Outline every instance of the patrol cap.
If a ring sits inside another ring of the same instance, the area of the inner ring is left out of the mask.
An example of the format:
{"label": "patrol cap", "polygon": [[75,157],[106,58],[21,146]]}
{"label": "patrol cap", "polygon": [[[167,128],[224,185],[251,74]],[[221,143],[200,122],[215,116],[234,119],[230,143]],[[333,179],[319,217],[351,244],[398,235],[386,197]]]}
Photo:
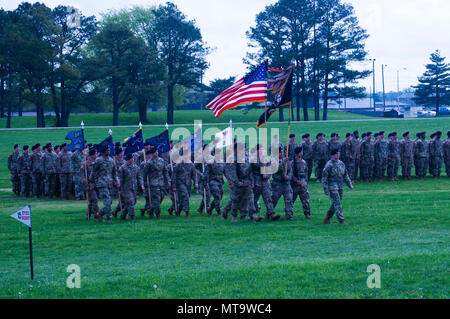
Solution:
{"label": "patrol cap", "polygon": [[157,151],[157,149],[155,148],[150,149],[147,153],[148,154],[151,154],[149,155],[156,153]]}
{"label": "patrol cap", "polygon": [[364,133],[362,134],[362,138],[364,138],[368,135],[365,133]]}
{"label": "patrol cap", "polygon": [[336,155],[338,152],[339,154],[339,149],[333,149],[331,152],[331,156]]}
{"label": "patrol cap", "polygon": [[371,136],[374,134],[372,132],[368,132],[367,131],[366,136]]}
{"label": "patrol cap", "polygon": [[384,135],[385,133],[385,131],[382,131],[378,133],[378,136]]}
{"label": "patrol cap", "polygon": [[34,145],[32,147],[32,151],[34,151],[37,147],[38,146]]}
{"label": "patrol cap", "polygon": [[310,134],[309,133],[304,135],[303,134],[302,139],[304,139],[310,137]]}
{"label": "patrol cap", "polygon": [[330,137],[332,138],[336,136],[336,133],[332,133]]}
{"label": "patrol cap", "polygon": [[56,145],[55,144],[54,149],[59,149],[60,147],[60,145]]}
{"label": "patrol cap", "polygon": [[20,145],[16,144],[14,145],[14,149],[18,148],[19,146]]}
{"label": "patrol cap", "polygon": [[389,133],[388,136],[389,138],[393,136],[393,133]]}
{"label": "patrol cap", "polygon": [[439,131],[434,134],[438,137],[441,137],[442,136],[442,132],[440,131]]}
{"label": "patrol cap", "polygon": [[374,136],[374,137],[378,137],[380,134],[379,133],[375,133]]}
{"label": "patrol cap", "polygon": [[436,133],[434,133],[430,135],[430,138],[433,139],[436,135]]}
{"label": "patrol cap", "polygon": [[64,143],[59,146],[62,148],[67,146],[67,143]]}
{"label": "patrol cap", "polygon": [[319,138],[321,136],[325,137],[326,135],[324,133],[321,133],[317,134],[316,138]]}
{"label": "patrol cap", "polygon": [[120,148],[121,147],[121,143],[120,142],[116,142],[115,145],[115,147]]}
{"label": "patrol cap", "polygon": [[42,146],[40,145],[42,144],[38,143],[34,146],[36,146],[36,148]]}
{"label": "patrol cap", "polygon": [[358,132],[357,130],[353,132],[354,137],[355,135],[359,135],[359,130]]}
{"label": "patrol cap", "polygon": [[24,145],[23,148],[24,151],[29,149],[29,146],[28,145]]}
{"label": "patrol cap", "polygon": [[300,147],[295,148],[295,155],[297,155],[301,153],[302,151],[303,153],[303,147],[300,146]]}
{"label": "patrol cap", "polygon": [[297,136],[294,134],[290,134],[289,138],[294,138]]}
{"label": "patrol cap", "polygon": [[353,135],[351,133],[347,133],[346,136],[347,139],[350,135],[351,136]]}
{"label": "patrol cap", "polygon": [[102,149],[102,154],[106,152],[107,149],[109,152],[109,146],[103,146]]}
{"label": "patrol cap", "polygon": [[89,151],[89,155],[92,156],[96,154],[96,150],[94,149],[90,149]]}
{"label": "patrol cap", "polygon": [[116,155],[119,155],[124,152],[123,151],[121,148],[117,148],[115,151]]}
{"label": "patrol cap", "polygon": [[127,154],[125,158],[127,160],[125,161],[130,161],[133,157],[133,155],[131,154]]}
{"label": "patrol cap", "polygon": [[403,135],[403,137],[405,137],[411,133],[409,132],[405,132]]}

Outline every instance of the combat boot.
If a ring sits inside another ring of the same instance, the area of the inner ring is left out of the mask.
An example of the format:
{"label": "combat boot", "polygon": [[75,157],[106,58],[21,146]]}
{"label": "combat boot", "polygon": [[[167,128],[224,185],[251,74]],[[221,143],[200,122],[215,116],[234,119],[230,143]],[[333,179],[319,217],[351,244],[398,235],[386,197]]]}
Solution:
{"label": "combat boot", "polygon": [[130,220],[133,221],[135,221],[135,216],[133,215],[134,216],[130,216]]}
{"label": "combat boot", "polygon": [[212,210],[214,209],[210,208],[207,210],[207,213],[210,217],[212,214]]}
{"label": "combat boot", "polygon": [[172,216],[173,216],[173,211],[174,211],[172,207],[171,206],[168,210],[169,215]]}
{"label": "combat boot", "polygon": [[222,214],[220,208],[218,211],[217,209],[218,216],[221,216]]}
{"label": "combat boot", "polygon": [[123,220],[127,220],[126,214],[122,213],[120,217],[122,221]]}
{"label": "combat boot", "polygon": [[179,217],[181,216],[181,210],[177,210],[176,212],[176,216]]}
{"label": "combat boot", "polygon": [[141,208],[140,210],[141,214],[141,217],[144,217],[145,215],[146,209],[145,208]]}
{"label": "combat boot", "polygon": [[263,219],[262,217],[255,214],[254,213],[251,217],[254,222],[259,222]]}
{"label": "combat boot", "polygon": [[308,220],[312,219],[311,218],[311,216],[312,215],[309,214],[305,215],[305,218]]}
{"label": "combat boot", "polygon": [[116,208],[112,213],[114,216],[114,218],[117,218],[118,213],[118,209]]}
{"label": "combat boot", "polygon": [[323,222],[325,224],[331,224],[331,223],[330,219],[326,218],[325,218]]}
{"label": "combat boot", "polygon": [[186,213],[186,217],[189,218],[190,216],[190,214],[188,210]]}
{"label": "combat boot", "polygon": [[107,221],[108,223],[112,223],[112,217],[107,217]]}
{"label": "combat boot", "polygon": [[235,223],[237,223],[238,222],[237,217],[233,216],[232,218],[232,222]]}
{"label": "combat boot", "polygon": [[200,206],[197,210],[198,213],[202,214],[203,210]]}
{"label": "combat boot", "polygon": [[340,224],[343,225],[350,225],[346,222],[345,221],[345,220],[340,220]]}
{"label": "combat boot", "polygon": [[222,216],[226,221],[228,217],[228,212],[225,210],[222,215]]}
{"label": "combat boot", "polygon": [[97,219],[98,221],[103,223],[104,221],[103,216],[99,214],[97,214]]}
{"label": "combat boot", "polygon": [[150,218],[151,220],[154,216],[154,212],[152,207],[151,209],[147,211]]}
{"label": "combat boot", "polygon": [[273,214],[270,216],[270,220],[273,221],[278,221],[281,217],[281,216],[277,214]]}

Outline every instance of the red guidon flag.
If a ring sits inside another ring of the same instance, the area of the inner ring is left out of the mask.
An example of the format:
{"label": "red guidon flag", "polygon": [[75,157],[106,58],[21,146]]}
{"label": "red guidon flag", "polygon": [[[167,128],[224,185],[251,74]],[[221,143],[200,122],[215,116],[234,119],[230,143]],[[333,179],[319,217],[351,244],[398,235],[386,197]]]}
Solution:
{"label": "red guidon flag", "polygon": [[242,78],[234,83],[232,86],[220,94],[206,106],[206,108],[212,110],[216,118],[220,117],[224,111],[235,108],[243,104],[258,102],[263,102],[267,101],[267,78],[268,62],[266,59],[262,64]]}

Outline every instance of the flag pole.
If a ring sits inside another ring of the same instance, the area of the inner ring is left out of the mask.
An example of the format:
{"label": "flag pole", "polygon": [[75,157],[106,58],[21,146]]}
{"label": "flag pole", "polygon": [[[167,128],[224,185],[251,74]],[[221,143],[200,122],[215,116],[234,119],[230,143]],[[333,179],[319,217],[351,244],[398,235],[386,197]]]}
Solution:
{"label": "flag pole", "polygon": [[[149,213],[151,209],[151,196],[149,180],[148,175],[146,179],[147,183],[147,189],[149,205]],[[144,149],[144,162],[147,163],[147,158],[145,148]],[[142,124],[143,123],[139,122],[139,127],[141,131],[143,126]],[[144,171],[145,173],[145,170]]]}
{"label": "flag pole", "polygon": [[[173,193],[175,208],[175,214],[178,210],[178,208],[176,194],[177,193],[173,192],[173,185],[171,185],[169,191],[169,192],[172,191]],[[173,150],[170,150],[169,153],[169,158],[171,170],[172,176],[173,178],[173,164],[171,156],[171,151]],[[169,133],[169,126],[167,122],[165,126],[167,130]]]}
{"label": "flag pole", "polygon": [[[85,174],[87,188],[85,190],[87,207],[86,214],[86,220],[89,221],[90,221],[89,205],[89,190],[88,192],[89,185],[89,181],[87,171],[87,160],[85,144],[84,139],[83,141],[84,145],[83,146],[84,162]],[[84,123],[82,120],[81,125],[83,132],[83,140],[84,138]]]}
{"label": "flag pole", "polygon": [[[285,158],[288,158],[289,150],[289,140],[290,132],[291,120],[292,106],[292,102],[290,102],[289,105],[289,118],[288,125],[287,142],[287,147],[286,145],[287,152],[286,150]],[[285,175],[287,175],[288,165],[287,163],[285,166]]]}
{"label": "flag pole", "polygon": [[[205,217],[207,214],[206,195],[206,186],[203,180],[203,197],[204,207]],[[202,179],[204,179],[205,169],[205,161],[203,151],[203,137],[202,139],[201,147],[202,157]],[[202,124],[200,124],[201,136],[202,138],[203,136],[202,129]],[[195,151],[195,139],[194,141],[194,153]],[[195,138],[195,132],[194,134],[194,140]]]}
{"label": "flag pole", "polygon": [[[34,271],[33,258],[32,241],[32,228],[30,224],[29,231],[29,241],[30,259],[30,268],[31,280],[34,280]],[[31,207],[29,204],[30,214],[30,219],[31,217]]]}
{"label": "flag pole", "polygon": [[[122,205],[121,196],[120,187],[118,190],[118,198],[121,212],[123,213],[123,209]],[[117,167],[116,156],[115,154],[113,158],[114,160],[114,166],[117,173]],[[113,133],[111,129],[109,129],[109,134],[112,138],[112,133]]]}

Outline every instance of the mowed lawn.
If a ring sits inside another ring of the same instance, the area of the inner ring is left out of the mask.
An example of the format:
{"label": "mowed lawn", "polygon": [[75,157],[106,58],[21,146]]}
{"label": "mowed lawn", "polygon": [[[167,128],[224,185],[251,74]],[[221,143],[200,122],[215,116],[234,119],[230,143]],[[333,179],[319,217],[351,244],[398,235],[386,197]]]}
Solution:
{"label": "mowed lawn", "polygon": [[[312,220],[304,220],[299,201],[295,206],[295,219],[292,223],[283,219],[276,223],[264,222],[256,224],[247,220],[234,224],[218,216],[206,217],[195,212],[201,197],[195,194],[191,201],[192,218],[168,217],[168,198],[163,204],[163,216],[161,220],[140,219],[135,222],[115,220],[111,225],[85,221],[86,206],[84,202],[71,202],[56,200],[30,200],[12,197],[6,167],[6,159],[14,143],[62,143],[68,130],[23,131],[0,131],[1,170],[0,180],[0,298],[449,298],[450,276],[449,238],[450,178],[364,184],[357,184],[354,191],[346,190],[344,196],[344,215],[351,226],[340,226],[334,217],[331,225],[323,225],[322,221],[330,204],[319,184],[310,183]],[[450,130],[450,119],[402,120],[314,123],[293,124],[291,130],[298,135],[337,132],[342,135],[355,129],[374,132],[382,130],[389,132]],[[29,277],[28,236],[26,226],[8,216],[29,203],[32,207],[33,235],[35,262],[35,279],[32,283]],[[81,289],[66,288],[67,266],[77,264],[81,269]],[[369,289],[366,283],[368,275],[367,266],[377,264],[381,269],[381,289]],[[91,142],[97,143],[107,136],[107,129],[86,129],[86,137]],[[132,128],[113,128],[113,137],[119,141],[133,132]],[[164,128],[146,127],[143,134],[147,138],[160,133]],[[286,136],[287,125],[279,125],[280,136]],[[285,207],[281,202],[276,211],[282,215]],[[224,204],[229,197],[226,186]],[[143,207],[141,198],[136,208]]]}

